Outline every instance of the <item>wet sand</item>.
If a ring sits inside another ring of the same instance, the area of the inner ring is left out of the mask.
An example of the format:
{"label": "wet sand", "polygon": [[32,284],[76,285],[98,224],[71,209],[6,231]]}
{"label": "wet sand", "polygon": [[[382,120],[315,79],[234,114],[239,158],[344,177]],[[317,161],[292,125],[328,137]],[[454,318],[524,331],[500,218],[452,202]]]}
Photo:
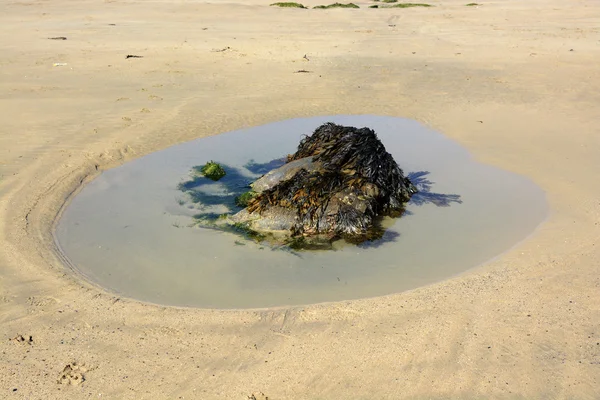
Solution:
{"label": "wet sand", "polygon": [[[271,8],[254,0],[235,4],[63,1],[4,2],[0,7],[0,22],[7,33],[0,38],[0,214],[0,398],[68,399],[95,398],[133,399],[178,398],[239,399],[261,392],[273,399],[454,398],[599,399],[600,395],[600,249],[599,121],[600,117],[600,7],[593,1],[498,2],[470,8],[456,1],[442,1],[427,9],[296,10]],[[237,311],[222,311],[161,307],[116,297],[84,281],[66,267],[54,249],[51,232],[54,220],[67,198],[98,172],[168,146],[204,136],[288,118],[335,114],[374,114],[413,118],[463,144],[478,160],[529,177],[547,193],[551,217],[536,234],[500,258],[456,278],[407,292],[383,297],[301,307]]]}

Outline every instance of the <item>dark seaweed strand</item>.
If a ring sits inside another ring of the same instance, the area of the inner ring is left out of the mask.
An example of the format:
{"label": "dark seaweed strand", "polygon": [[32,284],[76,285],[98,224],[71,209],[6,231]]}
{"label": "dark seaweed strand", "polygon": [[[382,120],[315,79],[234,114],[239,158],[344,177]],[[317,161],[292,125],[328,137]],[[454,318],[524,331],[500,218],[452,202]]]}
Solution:
{"label": "dark seaweed strand", "polygon": [[382,192],[380,195],[385,208],[395,209],[402,206],[416,190],[380,141],[373,130],[366,128],[359,129],[350,127],[345,127],[331,123],[326,123],[317,129],[313,135],[302,140],[296,153],[288,158],[291,161],[306,157],[313,156],[315,161],[320,161],[326,170],[335,171],[345,171],[346,178],[342,185],[356,186],[366,182],[377,185]]}

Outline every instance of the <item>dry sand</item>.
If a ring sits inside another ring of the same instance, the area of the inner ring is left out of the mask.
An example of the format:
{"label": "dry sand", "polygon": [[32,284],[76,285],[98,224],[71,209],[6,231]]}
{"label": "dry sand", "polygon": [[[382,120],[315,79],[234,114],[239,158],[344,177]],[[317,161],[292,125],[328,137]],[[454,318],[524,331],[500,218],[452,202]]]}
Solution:
{"label": "dry sand", "polygon": [[[464,7],[467,1],[443,0],[430,9],[326,10],[275,9],[257,0],[219,4],[190,1],[6,0],[0,6],[0,174],[0,399],[243,399],[262,392],[271,399],[478,399],[600,399],[600,4],[594,1],[484,1],[482,7]],[[364,300],[271,310],[225,311],[167,308],[120,298],[86,282],[65,267],[53,249],[52,224],[68,196],[97,172],[173,144],[208,135],[292,117],[365,113],[415,118],[463,144],[480,160],[528,176],[547,192],[552,214],[534,236],[496,260],[456,278],[405,293]],[[61,35],[68,40],[48,40]]]}

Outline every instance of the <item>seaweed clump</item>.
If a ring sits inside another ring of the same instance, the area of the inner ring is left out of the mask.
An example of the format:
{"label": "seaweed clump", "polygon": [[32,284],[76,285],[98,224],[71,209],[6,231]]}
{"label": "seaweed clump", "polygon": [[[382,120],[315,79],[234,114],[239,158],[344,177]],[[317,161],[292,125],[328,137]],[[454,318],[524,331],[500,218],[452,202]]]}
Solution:
{"label": "seaweed clump", "polygon": [[327,5],[319,5],[312,8],[317,9],[322,9],[341,8],[360,8],[359,6],[353,3],[347,3],[345,4],[337,2]]}
{"label": "seaweed clump", "polygon": [[403,172],[378,138],[374,131],[368,128],[347,127],[328,123],[316,129],[314,133],[301,141],[296,152],[288,156],[286,165],[265,175],[251,185],[258,193],[249,200],[246,209],[235,215],[232,220],[248,223],[247,227],[257,231],[282,231],[287,229],[292,238],[318,236],[330,241],[341,237],[353,243],[380,238],[383,233],[379,223],[384,216],[399,217],[404,211],[405,204],[417,190]]}
{"label": "seaweed clump", "polygon": [[235,202],[236,206],[244,208],[248,206],[249,202],[255,197],[257,193],[252,190],[245,192],[235,198]]}
{"label": "seaweed clump", "polygon": [[[425,7],[434,7],[430,4],[422,3],[398,3],[398,0],[381,0],[382,3],[387,3],[385,4],[380,5],[374,4],[375,5],[370,5],[369,8],[402,8]],[[373,0],[376,1],[381,1],[379,0]]]}
{"label": "seaweed clump", "polygon": [[300,8],[304,9],[308,8],[299,3],[293,2],[278,2],[270,4],[270,6],[275,6],[285,8]]}
{"label": "seaweed clump", "polygon": [[218,181],[226,175],[225,169],[219,164],[213,161],[211,161],[196,170],[201,173],[205,177],[214,181]]}

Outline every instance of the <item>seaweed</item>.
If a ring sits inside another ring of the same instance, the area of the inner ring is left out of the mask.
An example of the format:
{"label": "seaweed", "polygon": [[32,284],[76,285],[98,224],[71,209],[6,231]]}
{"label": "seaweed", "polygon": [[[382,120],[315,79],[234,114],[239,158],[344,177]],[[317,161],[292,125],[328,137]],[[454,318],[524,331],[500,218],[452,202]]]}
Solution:
{"label": "seaweed", "polygon": [[258,194],[252,190],[249,191],[245,192],[235,198],[235,204],[239,207],[243,208],[247,207],[249,202]]}
{"label": "seaweed", "polygon": [[211,161],[203,166],[199,167],[194,167],[195,170],[200,173],[207,178],[214,181],[218,181],[226,175],[226,172],[222,166],[214,161]]}
{"label": "seaweed", "polygon": [[345,4],[336,2],[336,3],[331,4],[327,5],[319,5],[312,8],[315,9],[322,9],[341,8],[360,8],[359,6],[353,3],[347,3]]}
{"label": "seaweed", "polygon": [[285,8],[298,8],[307,9],[307,7],[299,3],[293,2],[278,2],[270,4],[270,6],[275,6]]}

